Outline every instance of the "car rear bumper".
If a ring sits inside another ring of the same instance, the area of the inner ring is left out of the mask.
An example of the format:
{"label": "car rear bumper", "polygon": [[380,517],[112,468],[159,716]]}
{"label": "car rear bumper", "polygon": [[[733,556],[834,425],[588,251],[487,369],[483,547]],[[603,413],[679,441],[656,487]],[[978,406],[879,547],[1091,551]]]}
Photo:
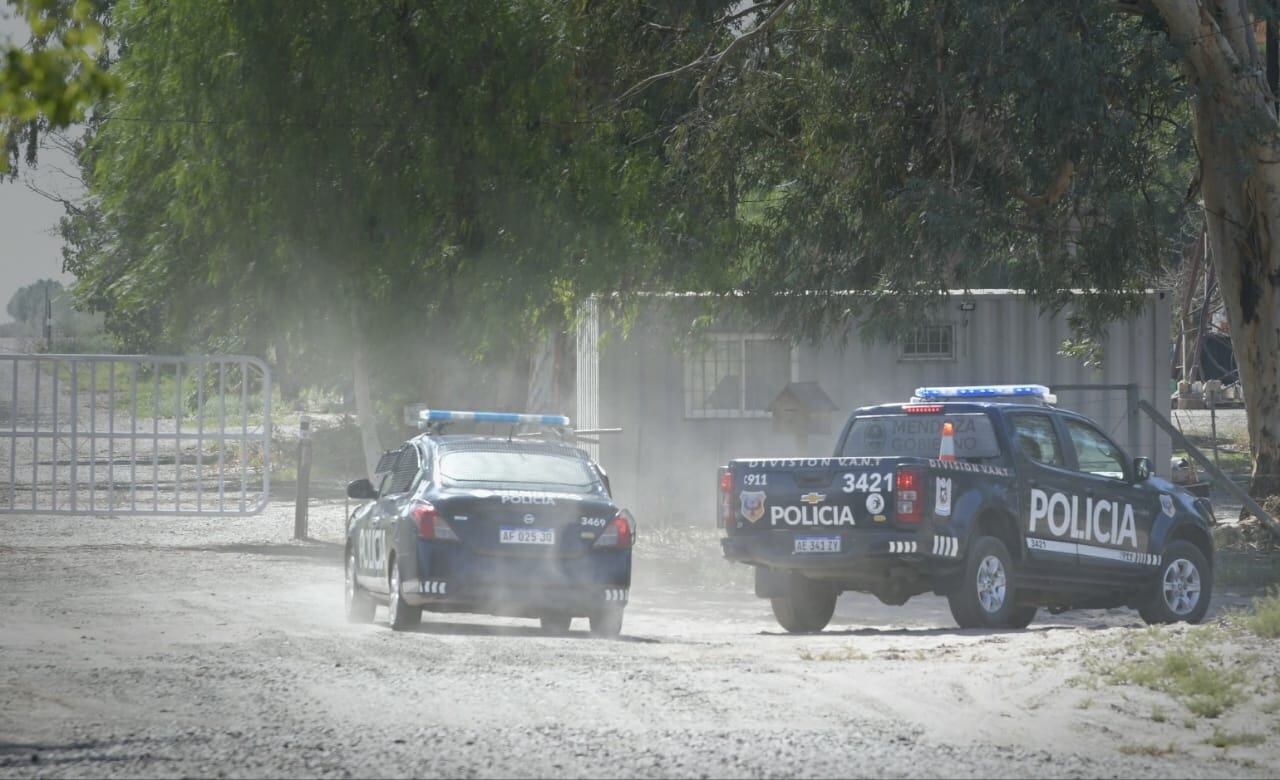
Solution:
{"label": "car rear bumper", "polygon": [[419,542],[418,571],[402,582],[401,593],[406,603],[440,611],[473,611],[521,616],[560,612],[588,615],[603,604],[625,605],[628,601],[631,573],[631,550],[600,550],[575,558],[503,556],[478,553],[458,544]]}
{"label": "car rear bumper", "polygon": [[[721,539],[724,557],[731,561],[766,566],[777,569],[807,572],[831,572],[854,571],[871,564],[933,565],[959,562],[963,557],[962,541],[957,537],[925,529],[905,530],[894,528],[875,528],[852,531],[803,533],[790,530],[763,530]],[[806,537],[840,538],[840,552],[796,552],[796,538]]]}

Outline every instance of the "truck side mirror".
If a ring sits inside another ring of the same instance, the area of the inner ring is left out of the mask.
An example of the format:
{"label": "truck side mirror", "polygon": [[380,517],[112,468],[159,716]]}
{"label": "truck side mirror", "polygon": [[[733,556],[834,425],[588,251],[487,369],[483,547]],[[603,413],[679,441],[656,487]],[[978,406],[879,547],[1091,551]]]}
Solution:
{"label": "truck side mirror", "polygon": [[1136,457],[1133,462],[1134,483],[1144,482],[1150,479],[1152,475],[1152,469],[1150,459],[1146,457]]}
{"label": "truck side mirror", "polygon": [[347,496],[353,499],[364,500],[377,498],[377,491],[368,479],[362,478],[350,482],[347,486]]}

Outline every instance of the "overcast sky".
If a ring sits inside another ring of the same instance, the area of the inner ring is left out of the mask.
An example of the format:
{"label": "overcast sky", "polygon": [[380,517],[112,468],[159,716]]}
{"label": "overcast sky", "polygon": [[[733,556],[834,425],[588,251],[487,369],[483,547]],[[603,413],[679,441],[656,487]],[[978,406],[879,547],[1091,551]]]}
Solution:
{"label": "overcast sky", "polygon": [[[68,284],[74,278],[61,272],[61,239],[56,236],[57,221],[63,212],[62,207],[31,191],[28,183],[70,199],[76,198],[81,191],[80,185],[57,170],[74,171],[74,163],[68,156],[53,148],[41,149],[38,169],[32,170],[22,166],[18,180],[0,182],[0,321],[8,320],[4,307],[18,288],[42,278],[57,278]],[[11,7],[6,3],[0,3],[0,41],[26,41],[28,30],[23,20],[14,18]]]}

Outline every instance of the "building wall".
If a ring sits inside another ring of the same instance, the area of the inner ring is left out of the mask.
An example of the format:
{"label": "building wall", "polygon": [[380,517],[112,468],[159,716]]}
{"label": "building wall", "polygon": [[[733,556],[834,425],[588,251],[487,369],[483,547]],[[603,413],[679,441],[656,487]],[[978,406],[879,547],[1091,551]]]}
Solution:
{"label": "building wall", "polygon": [[[623,428],[622,433],[602,435],[596,455],[610,474],[616,497],[645,524],[714,524],[716,468],[734,457],[829,455],[848,413],[861,406],[907,399],[917,386],[1006,383],[1139,385],[1139,395],[1168,415],[1170,388],[1170,300],[1165,293],[1152,293],[1145,309],[1132,319],[1111,325],[1103,365],[1095,369],[1057,354],[1070,333],[1066,311],[1051,317],[1021,295],[1002,290],[953,295],[938,321],[955,323],[955,358],[950,360],[904,360],[896,344],[863,344],[855,333],[817,345],[802,343],[795,348],[794,381],[817,381],[836,405],[830,433],[801,439],[775,431],[771,418],[686,418],[684,390],[684,354],[675,344],[676,336],[690,326],[687,298],[656,296],[647,300],[626,336],[590,303],[579,330],[577,419],[580,425]],[[1091,416],[1131,455],[1149,455],[1158,474],[1168,475],[1171,442],[1140,414],[1136,442],[1132,440],[1124,390],[1058,391],[1059,406]],[[973,302],[973,311],[961,311],[961,300]]]}

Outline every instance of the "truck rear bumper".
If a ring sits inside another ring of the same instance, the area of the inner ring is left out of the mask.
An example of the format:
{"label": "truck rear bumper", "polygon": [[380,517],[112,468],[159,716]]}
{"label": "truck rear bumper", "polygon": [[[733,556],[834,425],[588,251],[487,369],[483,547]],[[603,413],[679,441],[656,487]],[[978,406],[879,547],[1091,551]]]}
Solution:
{"label": "truck rear bumper", "polygon": [[[912,531],[885,528],[831,533],[799,534],[793,531],[756,531],[749,534],[721,539],[723,553],[727,560],[765,566],[776,569],[816,573],[834,573],[859,571],[871,564],[938,564],[959,563],[963,553],[959,538],[926,530]],[[804,536],[835,537],[840,539],[839,552],[797,552],[797,539]]]}

